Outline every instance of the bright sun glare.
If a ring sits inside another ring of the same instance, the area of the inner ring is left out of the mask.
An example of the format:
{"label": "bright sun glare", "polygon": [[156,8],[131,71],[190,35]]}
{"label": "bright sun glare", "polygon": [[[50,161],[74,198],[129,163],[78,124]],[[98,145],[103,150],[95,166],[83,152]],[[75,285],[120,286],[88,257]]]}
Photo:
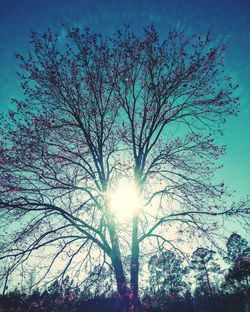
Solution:
{"label": "bright sun glare", "polygon": [[118,184],[116,188],[111,190],[110,195],[110,208],[115,214],[118,218],[123,220],[132,217],[135,213],[139,211],[140,207],[140,198],[138,188],[136,184],[132,182],[125,180],[121,180]]}

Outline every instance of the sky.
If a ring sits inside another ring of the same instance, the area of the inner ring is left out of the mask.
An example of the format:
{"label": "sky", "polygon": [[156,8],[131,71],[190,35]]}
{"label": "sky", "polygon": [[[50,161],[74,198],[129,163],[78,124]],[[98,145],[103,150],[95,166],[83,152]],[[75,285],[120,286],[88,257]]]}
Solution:
{"label": "sky", "polygon": [[224,181],[232,190],[236,190],[238,200],[250,191],[250,54],[250,1],[244,0],[148,0],[141,1],[123,0],[103,1],[67,0],[0,0],[0,112],[5,112],[11,107],[10,98],[20,98],[22,94],[16,73],[18,68],[14,54],[18,52],[28,54],[28,35],[31,30],[43,32],[49,27],[56,32],[63,35],[62,23],[67,23],[75,27],[89,27],[94,31],[111,34],[128,23],[134,31],[141,33],[144,27],[154,24],[162,37],[170,30],[176,29],[180,31],[184,30],[187,34],[206,33],[211,27],[214,42],[225,41],[228,46],[225,59],[225,69],[232,76],[235,83],[240,85],[239,92],[241,100],[240,113],[238,117],[229,119],[225,126],[225,133],[221,142],[227,145],[227,154],[222,161],[224,168],[217,173],[217,178]]}

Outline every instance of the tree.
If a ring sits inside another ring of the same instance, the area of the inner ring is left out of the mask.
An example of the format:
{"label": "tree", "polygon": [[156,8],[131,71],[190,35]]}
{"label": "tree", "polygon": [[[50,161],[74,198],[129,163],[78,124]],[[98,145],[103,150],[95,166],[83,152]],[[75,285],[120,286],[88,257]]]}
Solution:
{"label": "tree", "polygon": [[249,284],[250,268],[250,257],[248,256],[249,257],[238,258],[232,267],[230,268],[228,273],[226,277],[227,280],[242,282],[249,288]]}
{"label": "tree", "polygon": [[196,280],[197,286],[197,290],[201,291],[209,296],[211,296],[213,292],[211,278],[211,273],[219,271],[219,266],[217,263],[213,262],[214,251],[201,247],[199,247],[193,252],[192,259],[192,268],[194,269],[195,273]]}
{"label": "tree", "polygon": [[181,261],[176,257],[175,253],[167,250],[168,251],[164,251],[159,255],[153,255],[150,259],[148,265],[149,270],[150,274],[150,294],[156,294],[167,295],[171,297],[176,299],[182,293],[184,288],[186,285],[183,279],[186,270],[182,266]]}
{"label": "tree", "polygon": [[237,282],[249,288],[250,265],[250,248],[246,239],[235,233],[234,233],[228,238],[227,245],[227,256],[226,260],[230,263],[230,267],[228,272],[226,276],[226,280],[231,283]]}
{"label": "tree", "polygon": [[227,261],[231,262],[235,262],[237,259],[249,256],[250,254],[250,248],[246,239],[245,239],[236,233],[232,233],[228,239],[227,242],[226,247],[227,245]]}
{"label": "tree", "polygon": [[[3,233],[0,259],[8,263],[12,273],[42,252],[47,259],[47,265],[39,268],[39,282],[48,283],[53,267],[57,267],[57,278],[64,278],[66,273],[80,278],[83,271],[90,271],[97,265],[112,266],[119,294],[122,299],[130,298],[130,310],[136,310],[139,299],[139,278],[140,253],[154,240],[178,248],[178,241],[168,239],[168,229],[175,229],[180,236],[184,231],[187,238],[198,232],[210,239],[216,223],[208,217],[234,215],[247,217],[245,202],[228,208],[223,200],[224,184],[212,184],[212,177],[217,167],[215,160],[226,151],[224,146],[219,146],[216,139],[227,116],[236,114],[239,100],[233,93],[236,88],[224,72],[223,63],[224,45],[215,47],[211,43],[210,35],[187,37],[184,33],[170,32],[163,42],[154,27],[146,28],[141,38],[127,28],[108,37],[66,26],[67,35],[63,42],[50,30],[40,35],[35,32],[31,33],[29,56],[16,55],[20,63],[19,75],[25,98],[21,101],[13,100],[17,107],[1,118],[0,169],[0,192],[1,224]],[[121,177],[134,185],[141,199],[141,203],[128,220],[120,221],[110,204],[113,190]]]}

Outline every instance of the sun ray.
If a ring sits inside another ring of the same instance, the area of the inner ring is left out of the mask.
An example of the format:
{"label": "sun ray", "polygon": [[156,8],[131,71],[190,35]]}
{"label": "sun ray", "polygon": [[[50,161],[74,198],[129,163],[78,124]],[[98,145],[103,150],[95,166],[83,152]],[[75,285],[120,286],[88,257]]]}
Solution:
{"label": "sun ray", "polygon": [[111,211],[113,212],[118,219],[122,220],[126,220],[132,218],[133,215],[139,212],[141,205],[140,195],[139,192],[138,187],[134,182],[126,180],[120,180],[116,186],[110,190],[109,195],[110,200],[109,202]]}

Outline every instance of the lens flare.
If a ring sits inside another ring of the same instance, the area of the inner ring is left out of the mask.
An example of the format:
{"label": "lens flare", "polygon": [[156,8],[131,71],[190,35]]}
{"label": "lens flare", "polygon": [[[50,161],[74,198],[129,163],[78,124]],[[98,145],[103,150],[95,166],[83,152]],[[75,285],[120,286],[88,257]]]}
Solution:
{"label": "lens flare", "polygon": [[138,187],[135,183],[127,180],[121,180],[118,184],[113,190],[112,188],[109,195],[110,201],[110,208],[117,217],[117,218],[122,219],[127,219],[133,217],[133,215],[139,212],[140,206],[140,196],[139,192]]}

